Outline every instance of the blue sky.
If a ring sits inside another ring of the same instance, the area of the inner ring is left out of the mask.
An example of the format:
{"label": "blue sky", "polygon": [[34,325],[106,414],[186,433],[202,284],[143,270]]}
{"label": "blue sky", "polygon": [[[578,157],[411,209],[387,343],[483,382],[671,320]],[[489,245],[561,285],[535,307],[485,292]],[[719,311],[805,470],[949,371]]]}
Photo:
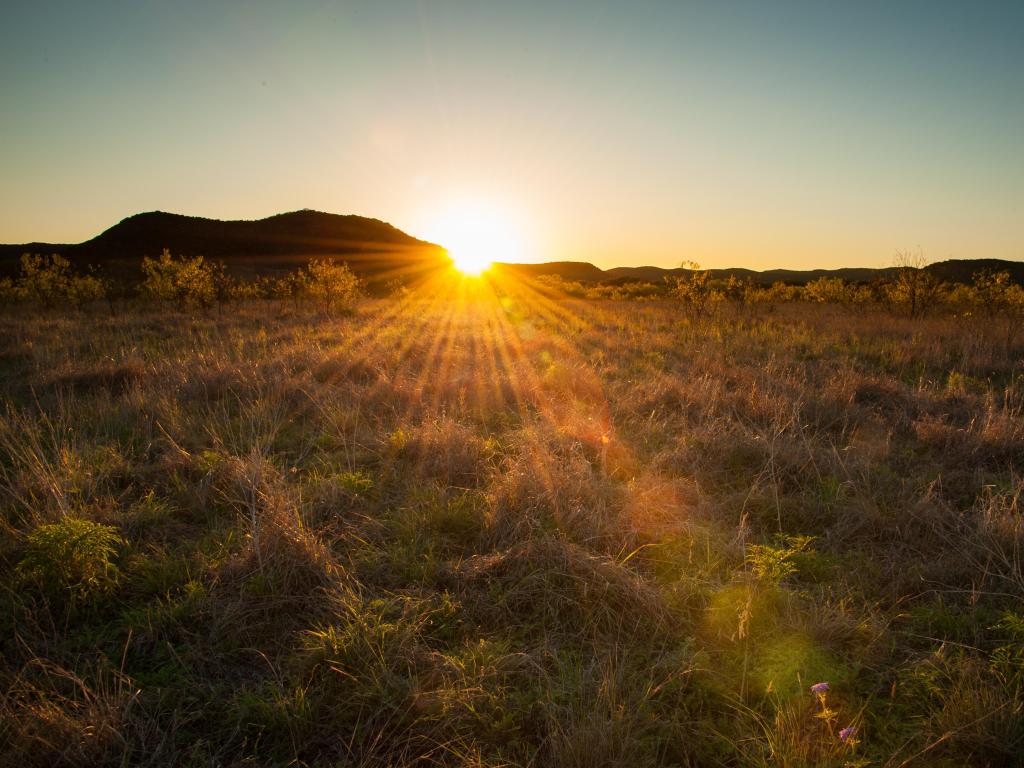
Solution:
{"label": "blue sky", "polygon": [[380,217],[414,234],[438,238],[432,226],[453,208],[487,205],[515,229],[523,260],[582,259],[604,266],[696,260],[708,266],[799,267],[888,264],[899,250],[920,250],[927,259],[990,257],[1024,259],[1024,3],[485,3],[481,2],[301,3],[4,2],[0,20],[0,242],[80,242],[134,212],[155,209],[222,218],[254,218],[303,207]]}

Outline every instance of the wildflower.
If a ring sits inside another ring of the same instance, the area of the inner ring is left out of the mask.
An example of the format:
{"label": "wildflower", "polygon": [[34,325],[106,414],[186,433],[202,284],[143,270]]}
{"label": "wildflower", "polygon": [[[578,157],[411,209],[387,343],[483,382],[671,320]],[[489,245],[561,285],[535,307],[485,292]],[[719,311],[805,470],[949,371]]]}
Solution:
{"label": "wildflower", "polygon": [[856,735],[858,730],[856,726],[849,726],[840,730],[838,735],[840,740],[845,742],[852,741]]}
{"label": "wildflower", "polygon": [[827,682],[820,682],[815,684],[810,687],[810,691],[815,694],[820,696],[824,694],[830,690],[829,683]]}

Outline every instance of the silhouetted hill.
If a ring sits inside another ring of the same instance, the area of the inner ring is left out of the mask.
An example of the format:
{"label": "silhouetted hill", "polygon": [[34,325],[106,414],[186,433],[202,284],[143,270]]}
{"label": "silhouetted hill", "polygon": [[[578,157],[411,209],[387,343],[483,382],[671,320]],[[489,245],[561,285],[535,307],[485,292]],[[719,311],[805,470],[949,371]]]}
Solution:
{"label": "silhouetted hill", "polygon": [[985,270],[996,272],[1007,271],[1014,282],[1024,285],[1024,262],[1010,261],[995,259],[976,259],[968,260],[960,259],[958,260],[947,260],[929,265],[926,269],[940,279],[948,282],[969,283],[977,272]]}
{"label": "silhouetted hill", "polygon": [[[892,272],[891,268],[878,269],[868,268],[852,268],[805,270],[777,270],[757,271],[741,268],[711,269],[713,277],[720,279],[726,279],[733,276],[760,284],[770,284],[778,282],[797,284],[803,284],[823,277],[838,278],[853,282],[867,282],[887,275]],[[643,267],[622,267],[609,269],[605,273],[617,282],[629,280],[659,282],[665,277],[686,274],[689,270],[682,268],[663,268],[647,266]]]}
{"label": "silhouetted hill", "polygon": [[94,264],[135,269],[143,256],[158,256],[166,247],[175,255],[196,256],[225,261],[234,272],[253,272],[291,269],[313,257],[333,256],[348,262],[357,273],[377,278],[432,269],[450,264],[443,248],[417,239],[380,220],[352,215],[338,215],[309,210],[303,210],[256,220],[225,221],[160,212],[141,213],[127,218],[90,240],[79,244],[50,244],[0,245],[0,263],[12,264],[25,252],[61,254],[78,264]]}
{"label": "silhouetted hill", "polygon": [[535,264],[496,263],[492,266],[500,272],[527,277],[536,277],[548,275],[556,275],[566,280],[586,282],[599,282],[607,278],[608,273],[587,262],[564,261]]}
{"label": "silhouetted hill", "polygon": [[[661,282],[664,278],[686,274],[690,271],[682,267],[666,268],[653,266],[619,267],[602,270],[586,262],[550,262],[531,265],[501,265],[506,269],[529,276],[556,275],[568,280],[590,283]],[[778,282],[799,285],[824,277],[841,279],[854,283],[866,283],[891,277],[895,271],[895,267],[879,268],[850,268],[803,270],[789,270],[781,269],[758,271],[741,268],[717,269],[710,270],[715,279],[726,279],[732,276],[766,285]],[[1015,282],[1024,285],[1024,262],[990,259],[950,260],[929,265],[927,269],[941,279],[950,282],[969,283],[977,272],[984,270],[1007,271]]]}
{"label": "silhouetted hill", "polygon": [[[360,275],[378,283],[394,277],[413,277],[451,264],[442,246],[419,240],[380,220],[352,215],[336,215],[307,209],[256,220],[225,221],[160,212],[141,213],[127,218],[90,240],[77,244],[32,243],[17,245],[0,245],[0,274],[13,272],[22,253],[60,253],[78,265],[105,265],[110,272],[137,272],[142,256],[158,256],[165,247],[175,255],[200,256],[224,261],[234,273],[252,273],[290,270],[314,257],[332,256],[345,261]],[[604,270],[586,262],[564,261],[538,264],[495,264],[496,271],[524,277],[555,275],[567,280],[588,283],[660,282],[666,277],[687,273],[685,268],[665,268],[652,266],[620,267]],[[801,284],[823,277],[839,278],[859,284],[891,276],[894,268],[877,268],[755,271],[741,268],[711,270],[716,279],[735,276],[763,284],[778,282]],[[1024,285],[1024,262],[989,259],[943,261],[930,265],[927,269],[944,281],[968,283],[976,272],[986,269],[1009,272],[1016,283]]]}

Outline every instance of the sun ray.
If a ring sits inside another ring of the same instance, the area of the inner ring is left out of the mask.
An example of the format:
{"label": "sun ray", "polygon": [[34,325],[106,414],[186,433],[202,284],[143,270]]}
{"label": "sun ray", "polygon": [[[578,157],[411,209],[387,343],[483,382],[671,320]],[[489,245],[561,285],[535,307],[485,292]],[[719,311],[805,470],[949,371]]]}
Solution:
{"label": "sun ray", "polygon": [[526,254],[522,228],[516,224],[508,211],[482,200],[472,200],[454,204],[432,218],[427,227],[426,235],[446,249],[455,269],[467,277],[477,277],[488,271],[493,263],[522,261]]}

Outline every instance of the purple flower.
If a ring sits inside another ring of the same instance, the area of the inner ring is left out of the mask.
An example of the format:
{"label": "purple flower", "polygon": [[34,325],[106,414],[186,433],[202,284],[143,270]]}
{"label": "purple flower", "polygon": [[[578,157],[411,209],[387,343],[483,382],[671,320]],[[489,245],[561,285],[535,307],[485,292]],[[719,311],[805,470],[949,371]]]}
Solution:
{"label": "purple flower", "polygon": [[827,682],[820,682],[811,686],[810,689],[811,692],[817,695],[822,695],[830,690],[829,683]]}
{"label": "purple flower", "polygon": [[848,741],[852,739],[856,734],[858,730],[856,726],[849,726],[845,728],[840,730],[838,734],[841,741]]}

